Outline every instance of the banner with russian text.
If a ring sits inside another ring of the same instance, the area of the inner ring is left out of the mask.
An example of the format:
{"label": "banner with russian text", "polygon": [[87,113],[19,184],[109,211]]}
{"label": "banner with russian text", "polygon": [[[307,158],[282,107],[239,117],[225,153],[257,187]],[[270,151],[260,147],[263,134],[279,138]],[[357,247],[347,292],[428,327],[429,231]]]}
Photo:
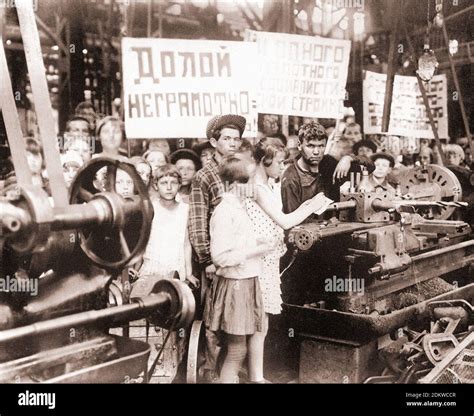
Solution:
{"label": "banner with russian text", "polygon": [[247,30],[246,39],[257,43],[259,60],[258,112],[263,113],[309,117],[338,118],[342,116],[343,110],[343,103],[346,93],[345,89],[347,80],[351,41],[317,37]]}
{"label": "banner with russian text", "polygon": [[125,126],[127,138],[186,138],[205,137],[207,123],[212,116],[229,113],[243,115],[247,120],[247,127],[244,136],[256,136],[257,126],[256,91],[257,45],[246,42],[169,39],[123,38],[122,44]]}
{"label": "banner with russian text", "polygon": [[[396,75],[394,82],[389,130],[387,134],[401,136],[433,139],[434,137],[429,120],[428,114],[415,76],[402,76]],[[366,70],[363,83],[364,133],[369,134],[381,134],[381,128],[387,75]],[[440,138],[448,138],[447,84],[446,75],[435,75],[429,83],[425,83],[425,87],[432,112],[438,132]]]}

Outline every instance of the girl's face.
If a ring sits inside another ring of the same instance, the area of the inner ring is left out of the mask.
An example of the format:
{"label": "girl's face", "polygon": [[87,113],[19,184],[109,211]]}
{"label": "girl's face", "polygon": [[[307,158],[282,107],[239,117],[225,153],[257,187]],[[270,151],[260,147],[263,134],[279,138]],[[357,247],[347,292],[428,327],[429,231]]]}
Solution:
{"label": "girl's face", "polygon": [[116,185],[115,183],[117,193],[124,197],[132,197],[134,192],[134,187],[132,178],[124,171],[118,168],[116,176]]}
{"label": "girl's face", "polygon": [[102,146],[103,150],[107,152],[118,152],[120,145],[122,141],[122,131],[119,124],[116,122],[108,122],[100,129],[100,139]]}
{"label": "girl's face", "polygon": [[428,148],[427,148],[420,150],[419,158],[418,158],[421,164],[423,165],[427,165],[431,163],[431,153]]}
{"label": "girl's face", "polygon": [[212,149],[208,148],[203,150],[200,157],[201,159],[202,166],[206,165],[212,158],[214,154],[215,150],[216,149]]}
{"label": "girl's face", "polygon": [[34,174],[41,174],[42,168],[42,164],[43,160],[41,154],[34,154],[30,152],[27,152],[27,161],[31,171]]}
{"label": "girl's face", "polygon": [[273,159],[272,163],[269,167],[265,167],[265,171],[268,177],[275,179],[279,178],[283,173],[285,168],[284,162],[285,158],[285,153],[283,152],[277,152]]}
{"label": "girl's face", "polygon": [[156,172],[158,168],[163,166],[166,165],[166,159],[164,154],[160,151],[153,151],[148,154],[146,159],[151,166],[152,168],[152,172]]}
{"label": "girl's face", "polygon": [[182,186],[186,186],[190,184],[196,172],[196,168],[194,163],[192,160],[188,159],[181,159],[176,162],[176,167],[180,173],[182,178]]}
{"label": "girl's face", "polygon": [[63,165],[63,173],[67,188],[68,187],[69,188],[76,174],[80,167],[78,163],[74,162],[68,162]]}
{"label": "girl's face", "polygon": [[355,143],[362,140],[362,136],[359,124],[355,126],[347,127],[344,133],[344,137],[354,142]]}
{"label": "girl's face", "polygon": [[143,163],[139,163],[136,167],[137,172],[147,187],[149,185],[151,176],[151,167],[147,164]]}
{"label": "girl's face", "polygon": [[160,178],[157,182],[157,190],[159,195],[161,199],[168,200],[174,200],[178,192],[180,185],[178,178],[171,176],[165,176]]}

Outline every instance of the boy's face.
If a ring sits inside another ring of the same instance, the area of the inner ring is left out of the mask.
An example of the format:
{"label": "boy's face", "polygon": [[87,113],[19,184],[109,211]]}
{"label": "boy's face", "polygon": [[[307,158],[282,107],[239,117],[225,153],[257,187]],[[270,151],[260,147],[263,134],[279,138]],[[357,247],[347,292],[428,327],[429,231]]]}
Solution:
{"label": "boy's face", "polygon": [[115,183],[117,193],[124,197],[132,197],[134,192],[134,187],[132,178],[124,171],[118,168],[116,176],[116,185]]}
{"label": "boy's face", "polygon": [[446,161],[448,165],[459,166],[461,163],[462,162],[461,157],[460,155],[454,152],[448,152],[446,155]]}
{"label": "boy's face", "polygon": [[302,143],[298,147],[302,157],[306,164],[310,166],[314,167],[318,166],[321,160],[324,155],[324,151],[326,146],[326,139],[321,140],[315,139],[308,140],[304,139]]}
{"label": "boy's face", "polygon": [[369,158],[373,155],[373,152],[371,148],[363,146],[361,146],[358,150],[358,154],[356,155]]}
{"label": "boy's face", "polygon": [[180,173],[182,178],[182,186],[186,186],[190,184],[196,172],[196,168],[194,163],[192,160],[188,159],[180,159],[175,163],[176,167]]}
{"label": "boy's face", "polygon": [[88,137],[89,135],[89,123],[83,120],[73,120],[69,122],[68,129],[68,133],[80,137]]}
{"label": "boy's face", "polygon": [[157,181],[157,190],[159,195],[161,199],[168,200],[173,200],[176,196],[180,187],[180,184],[178,178],[171,176],[164,176]]}
{"label": "boy's face", "polygon": [[235,154],[236,151],[238,151],[242,143],[242,141],[239,130],[232,128],[227,127],[222,129],[219,139],[217,140],[213,138],[210,139],[211,144],[214,146],[218,154],[224,157]]}
{"label": "boy's face", "polygon": [[107,122],[100,130],[100,139],[103,149],[103,150],[117,152],[119,148],[122,141],[122,132],[120,127],[118,123],[114,122]]}
{"label": "boy's face", "polygon": [[43,160],[41,154],[34,154],[30,152],[27,152],[27,161],[31,171],[34,174],[40,174],[42,170],[42,162]]}
{"label": "boy's face", "polygon": [[386,177],[391,171],[390,163],[387,159],[380,158],[376,160],[375,161],[374,163],[375,169],[373,173],[373,176],[378,179],[382,179]]}
{"label": "boy's face", "polygon": [[216,150],[208,148],[203,150],[200,157],[202,165],[203,166],[207,164],[212,158]]}

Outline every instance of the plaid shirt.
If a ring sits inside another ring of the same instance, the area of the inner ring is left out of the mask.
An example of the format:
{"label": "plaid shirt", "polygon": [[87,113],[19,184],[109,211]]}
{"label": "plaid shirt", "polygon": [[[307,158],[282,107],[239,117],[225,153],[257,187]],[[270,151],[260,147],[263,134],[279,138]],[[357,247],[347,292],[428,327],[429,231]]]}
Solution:
{"label": "plaid shirt", "polygon": [[189,211],[188,230],[191,243],[196,254],[200,265],[206,267],[212,263],[210,251],[210,235],[209,228],[210,220],[213,210],[220,203],[224,190],[224,186],[218,174],[218,164],[214,157],[212,160],[199,171],[198,171],[193,179],[189,199]]}

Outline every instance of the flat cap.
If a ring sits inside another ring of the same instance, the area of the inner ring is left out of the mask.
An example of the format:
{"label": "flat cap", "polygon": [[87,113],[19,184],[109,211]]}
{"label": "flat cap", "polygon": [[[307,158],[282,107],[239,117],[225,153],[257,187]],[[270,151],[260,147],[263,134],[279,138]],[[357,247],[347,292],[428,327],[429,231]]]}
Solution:
{"label": "flat cap", "polygon": [[378,159],[384,159],[390,162],[390,167],[392,167],[392,169],[395,165],[395,159],[390,154],[386,153],[376,153],[370,157],[373,162],[374,162]]}
{"label": "flat cap", "polygon": [[375,143],[373,141],[365,139],[358,142],[353,145],[353,152],[356,156],[358,152],[358,151],[361,147],[365,147],[371,149],[373,153],[376,153],[377,151],[377,147]]}
{"label": "flat cap", "polygon": [[213,136],[214,131],[226,125],[230,124],[236,126],[240,132],[241,137],[245,129],[246,123],[246,119],[242,116],[231,114],[216,116],[210,119],[207,125],[206,131],[206,135],[209,140]]}

